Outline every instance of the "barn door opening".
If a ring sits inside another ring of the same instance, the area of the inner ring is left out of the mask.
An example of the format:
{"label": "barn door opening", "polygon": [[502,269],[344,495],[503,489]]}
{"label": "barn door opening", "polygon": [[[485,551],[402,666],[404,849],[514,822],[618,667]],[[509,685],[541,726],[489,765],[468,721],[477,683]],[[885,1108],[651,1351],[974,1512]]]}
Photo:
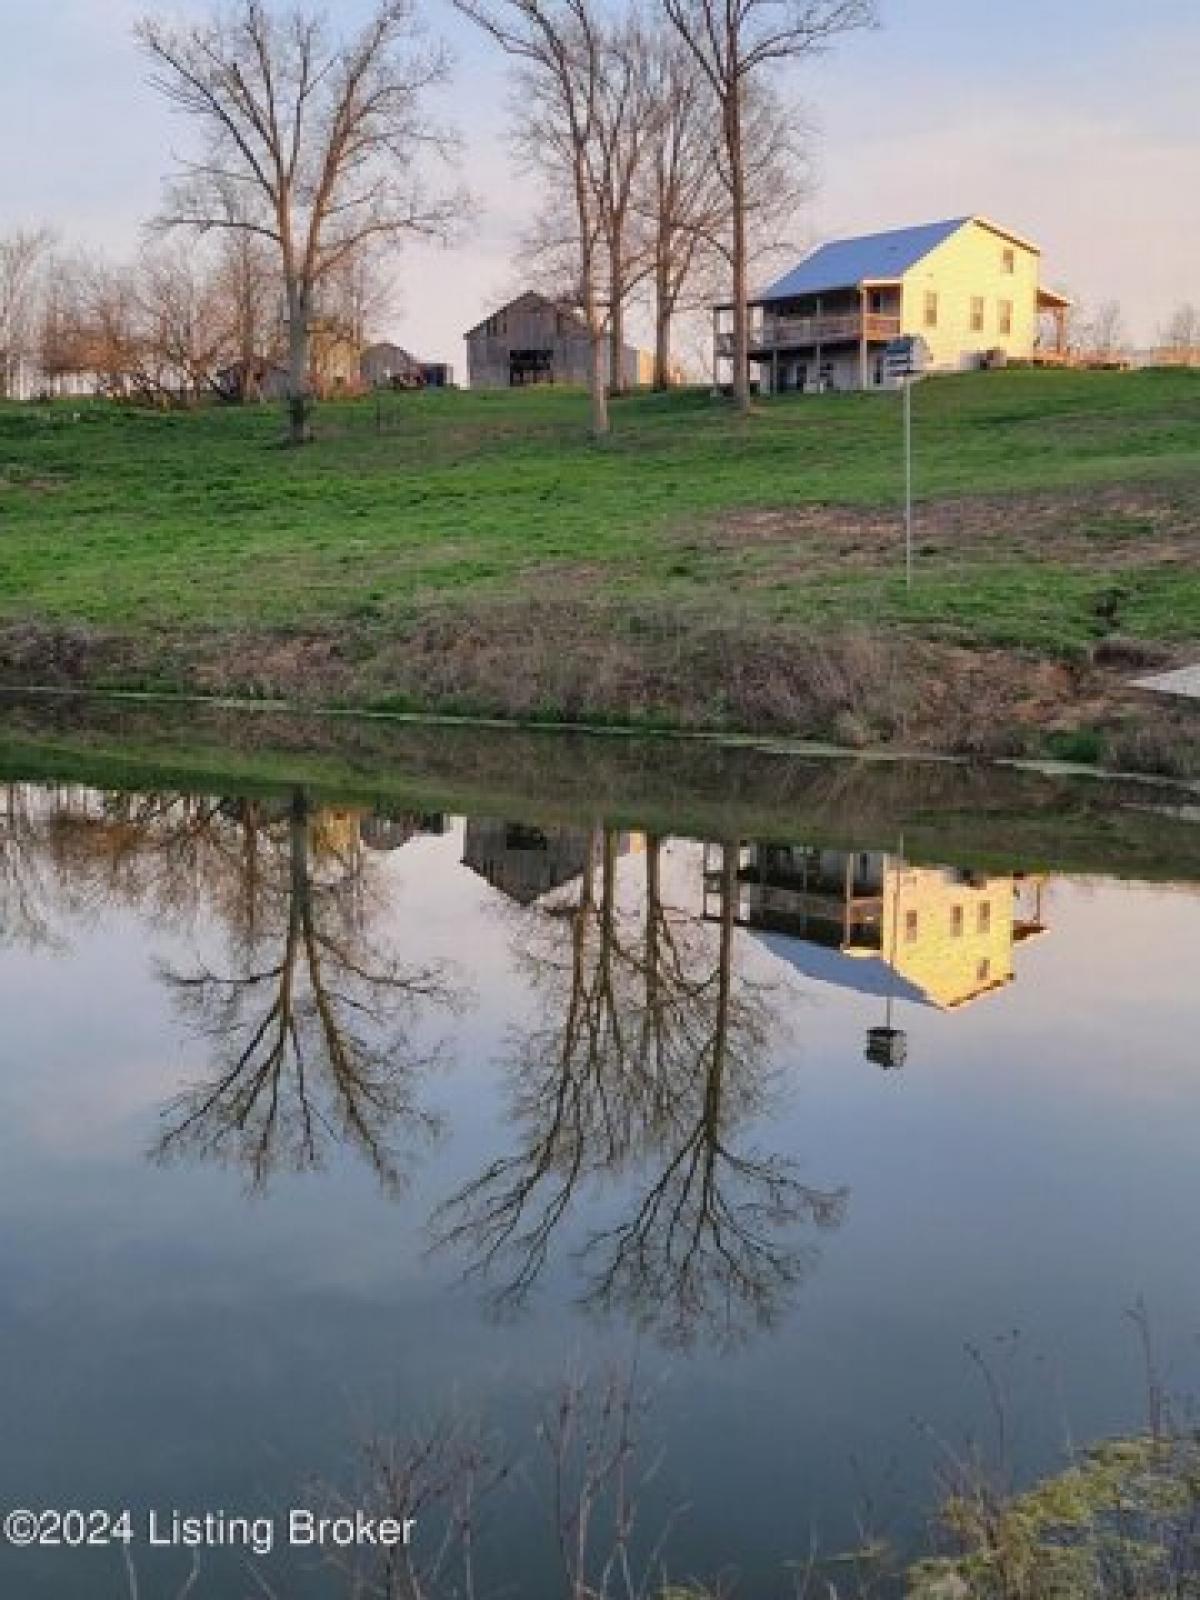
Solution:
{"label": "barn door opening", "polygon": [[554,383],[553,352],[547,349],[526,349],[510,351],[510,386],[517,387],[533,384]]}

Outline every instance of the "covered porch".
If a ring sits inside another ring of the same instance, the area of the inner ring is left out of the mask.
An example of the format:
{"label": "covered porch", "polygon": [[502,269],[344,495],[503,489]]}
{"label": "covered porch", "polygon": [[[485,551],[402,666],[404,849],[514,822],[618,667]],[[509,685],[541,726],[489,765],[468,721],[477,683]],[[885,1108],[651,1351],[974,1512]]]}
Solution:
{"label": "covered porch", "polygon": [[1069,334],[1069,316],[1073,303],[1068,297],[1051,290],[1039,287],[1037,293],[1037,306],[1039,335],[1034,354],[1035,364],[1052,366],[1069,364],[1071,358]]}
{"label": "covered porch", "polygon": [[[882,385],[882,354],[887,343],[901,334],[901,284],[897,281],[882,281],[804,296],[753,301],[749,304],[748,357],[752,377],[762,392],[860,390]],[[715,382],[732,381],[734,354],[733,307],[727,304],[713,309],[713,367]]]}

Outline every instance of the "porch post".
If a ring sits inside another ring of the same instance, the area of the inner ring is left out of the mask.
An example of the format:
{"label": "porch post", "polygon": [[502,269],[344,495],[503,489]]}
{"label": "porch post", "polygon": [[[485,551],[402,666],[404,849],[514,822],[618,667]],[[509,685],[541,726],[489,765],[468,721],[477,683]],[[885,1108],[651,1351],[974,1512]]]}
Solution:
{"label": "porch post", "polygon": [[712,382],[714,396],[720,392],[719,372],[720,313],[718,305],[713,307],[713,347]]}
{"label": "porch post", "polygon": [[821,297],[817,295],[816,300],[815,329],[815,350],[816,370],[815,391],[819,394],[823,393],[822,376],[822,353],[821,330],[822,303]]}
{"label": "porch post", "polygon": [[866,289],[860,289],[860,336],[859,340],[860,372],[860,389],[864,391],[868,388],[868,356],[867,333],[867,293]]}

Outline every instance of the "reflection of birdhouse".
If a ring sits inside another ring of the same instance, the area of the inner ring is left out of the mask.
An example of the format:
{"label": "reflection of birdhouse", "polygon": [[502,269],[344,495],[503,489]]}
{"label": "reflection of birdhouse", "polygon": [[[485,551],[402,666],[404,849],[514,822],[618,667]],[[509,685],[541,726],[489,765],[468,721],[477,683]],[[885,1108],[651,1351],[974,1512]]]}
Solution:
{"label": "reflection of birdhouse", "polygon": [[904,1065],[907,1055],[907,1036],[906,1031],[888,1026],[875,1026],[868,1029],[866,1059],[885,1069],[898,1069]]}

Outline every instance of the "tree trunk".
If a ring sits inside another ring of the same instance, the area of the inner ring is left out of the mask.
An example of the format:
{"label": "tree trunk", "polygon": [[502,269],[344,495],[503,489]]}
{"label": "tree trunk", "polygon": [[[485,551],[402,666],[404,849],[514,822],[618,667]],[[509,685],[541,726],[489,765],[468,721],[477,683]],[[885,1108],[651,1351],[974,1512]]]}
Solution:
{"label": "tree trunk", "polygon": [[606,345],[604,329],[601,325],[593,304],[589,319],[591,337],[590,344],[590,364],[591,430],[593,437],[598,439],[607,436],[610,430],[605,363]]}
{"label": "tree trunk", "polygon": [[622,248],[619,237],[610,248],[609,274],[610,290],[609,350],[609,393],[621,395],[627,392],[628,386],[623,359],[624,349],[624,304],[625,292],[622,269]]}
{"label": "tree trunk", "polygon": [[733,395],[739,413],[748,414],[750,407],[749,356],[749,321],[747,301],[747,258],[745,180],[741,122],[741,83],[735,80],[730,87],[726,101],[725,127],[731,182],[732,216],[732,293],[734,322],[733,335]]}
{"label": "tree trunk", "polygon": [[294,445],[304,444],[311,439],[310,422],[311,410],[309,301],[306,290],[296,289],[289,294],[289,373],[288,398],[290,442]]}
{"label": "tree trunk", "polygon": [[596,439],[605,437],[609,432],[605,331],[598,311],[595,282],[594,253],[589,243],[585,242],[582,259],[582,287],[583,309],[590,336],[590,360],[589,387],[591,402],[591,434]]}
{"label": "tree trunk", "polygon": [[672,320],[672,311],[666,259],[660,254],[655,276],[655,341],[653,386],[656,391],[665,391],[670,387],[671,377],[670,371]]}

